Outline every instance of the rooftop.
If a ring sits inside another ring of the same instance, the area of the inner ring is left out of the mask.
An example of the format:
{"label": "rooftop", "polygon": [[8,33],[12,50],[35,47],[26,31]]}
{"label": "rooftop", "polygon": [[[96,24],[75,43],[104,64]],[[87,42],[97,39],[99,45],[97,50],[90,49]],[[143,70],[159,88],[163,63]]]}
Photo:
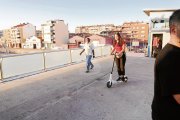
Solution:
{"label": "rooftop", "polygon": [[150,13],[153,12],[172,12],[178,9],[145,9],[142,11],[144,11],[146,15],[150,16]]}
{"label": "rooftop", "polygon": [[13,26],[14,28],[21,27],[22,27],[30,23],[21,23],[15,26]]}

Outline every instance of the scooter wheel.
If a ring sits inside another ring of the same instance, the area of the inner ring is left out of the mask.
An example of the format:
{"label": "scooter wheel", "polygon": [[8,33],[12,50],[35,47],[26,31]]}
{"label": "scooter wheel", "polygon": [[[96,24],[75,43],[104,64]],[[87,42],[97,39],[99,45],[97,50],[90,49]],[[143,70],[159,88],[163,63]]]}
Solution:
{"label": "scooter wheel", "polygon": [[110,88],[112,87],[112,82],[108,81],[107,83],[107,87]]}

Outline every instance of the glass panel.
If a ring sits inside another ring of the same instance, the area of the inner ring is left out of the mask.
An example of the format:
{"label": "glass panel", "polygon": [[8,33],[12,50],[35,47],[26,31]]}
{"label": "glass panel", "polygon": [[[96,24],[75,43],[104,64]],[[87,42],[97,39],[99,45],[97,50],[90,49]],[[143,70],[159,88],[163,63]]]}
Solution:
{"label": "glass panel", "polygon": [[68,64],[71,63],[70,52],[69,50],[65,51],[61,51],[53,52],[45,53],[45,67],[47,68],[56,67],[62,65]]}
{"label": "glass panel", "polygon": [[33,72],[41,70],[45,69],[44,68],[44,60],[42,52],[41,54],[22,55],[22,56],[7,57],[3,58],[2,65],[3,74],[3,78],[6,78],[19,75]]}

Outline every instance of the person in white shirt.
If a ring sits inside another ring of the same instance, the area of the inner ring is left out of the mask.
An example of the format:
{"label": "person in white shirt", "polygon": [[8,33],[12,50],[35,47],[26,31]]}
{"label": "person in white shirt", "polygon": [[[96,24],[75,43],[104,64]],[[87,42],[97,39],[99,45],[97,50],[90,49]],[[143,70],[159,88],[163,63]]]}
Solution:
{"label": "person in white shirt", "polygon": [[80,54],[81,55],[84,51],[86,55],[86,66],[87,68],[86,73],[88,73],[91,68],[92,70],[94,66],[91,61],[92,57],[94,58],[95,57],[94,52],[94,45],[90,42],[90,38],[86,38],[86,42],[84,46],[84,48]]}

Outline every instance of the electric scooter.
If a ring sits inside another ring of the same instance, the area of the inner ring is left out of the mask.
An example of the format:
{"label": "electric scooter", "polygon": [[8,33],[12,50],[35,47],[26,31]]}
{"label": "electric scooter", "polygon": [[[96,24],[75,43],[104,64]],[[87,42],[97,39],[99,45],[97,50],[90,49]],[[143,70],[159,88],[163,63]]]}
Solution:
{"label": "electric scooter", "polygon": [[120,79],[118,78],[117,80],[113,80],[112,76],[113,72],[114,66],[116,55],[114,55],[113,65],[112,68],[109,79],[107,82],[107,84],[106,84],[108,88],[111,88],[113,84],[115,84],[123,82],[127,82],[128,81],[128,77],[126,76],[122,76],[124,77]]}

